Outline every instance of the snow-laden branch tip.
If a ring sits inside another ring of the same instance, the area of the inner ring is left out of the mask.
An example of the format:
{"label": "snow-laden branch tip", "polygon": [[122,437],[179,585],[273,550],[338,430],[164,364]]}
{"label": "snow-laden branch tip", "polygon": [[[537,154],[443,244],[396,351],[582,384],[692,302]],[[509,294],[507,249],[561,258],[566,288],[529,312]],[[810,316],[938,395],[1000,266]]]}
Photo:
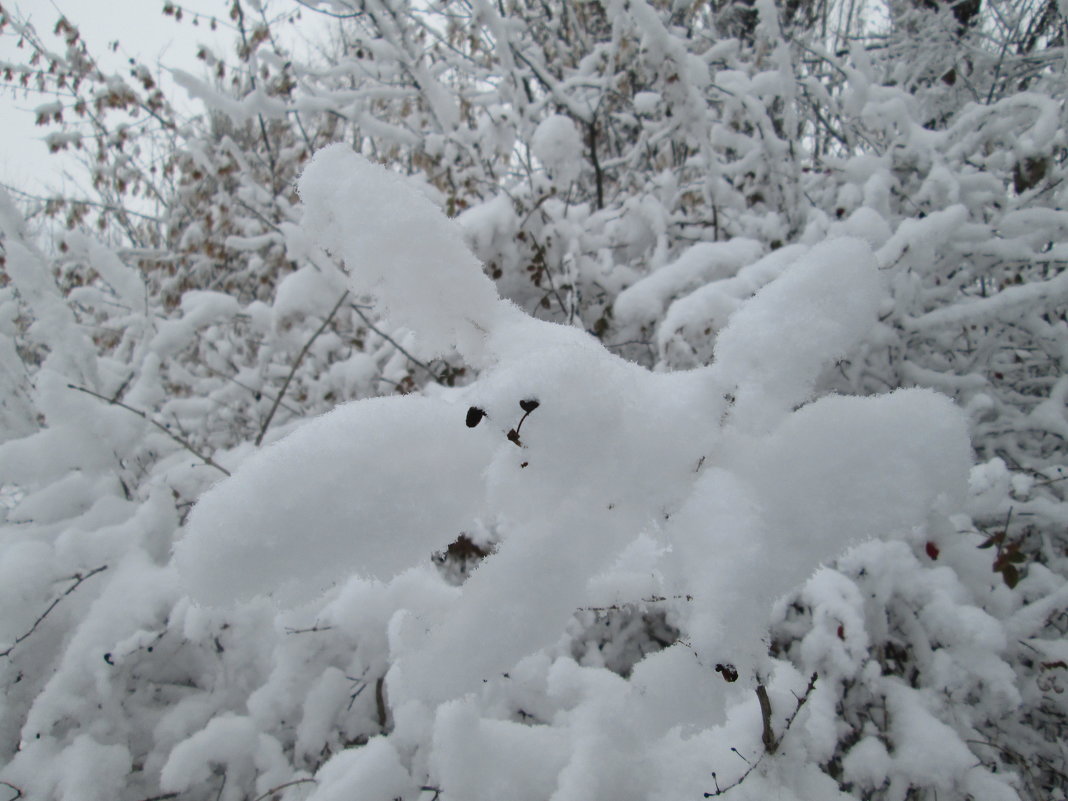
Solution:
{"label": "snow-laden branch tip", "polygon": [[31,636],[59,604],[65,598],[70,595],[81,586],[84,582],[107,569],[108,565],[103,565],[84,573],[75,574],[71,579],[73,583],[60,595],[55,598],[36,619],[28,630],[16,637],[10,646],[0,652],[0,658],[7,657],[13,652],[15,648]]}

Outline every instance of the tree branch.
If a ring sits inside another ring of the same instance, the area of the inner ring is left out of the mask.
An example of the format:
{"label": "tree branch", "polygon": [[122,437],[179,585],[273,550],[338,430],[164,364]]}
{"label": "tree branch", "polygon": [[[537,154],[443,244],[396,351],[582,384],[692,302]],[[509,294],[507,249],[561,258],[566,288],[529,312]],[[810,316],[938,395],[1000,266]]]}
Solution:
{"label": "tree branch", "polygon": [[253,801],[264,801],[280,790],[290,787],[306,783],[317,783],[316,779],[308,777],[287,782],[274,787],[268,790],[254,799]]}
{"label": "tree branch", "polygon": [[818,673],[813,673],[803,694],[797,698],[797,703],[794,710],[787,718],[784,724],[782,732],[777,739],[771,726],[771,708],[766,689],[763,684],[759,684],[756,691],[760,705],[763,724],[762,739],[765,749],[758,759],[752,762],[744,773],[733,783],[723,788],[719,788],[718,779],[715,773],[712,774],[717,789],[713,792],[706,792],[702,795],[707,799],[717,797],[740,785],[761,763],[766,756],[774,754],[785,735],[791,727],[795,718],[815,687],[818,677]]}
{"label": "tree branch", "polygon": [[589,122],[587,130],[588,134],[588,143],[591,162],[594,169],[595,177],[596,197],[597,209],[601,211],[604,207],[604,180],[603,171],[600,163],[597,150],[597,127],[596,117]]}
{"label": "tree branch", "polygon": [[[102,565],[85,574],[77,574],[73,577],[74,583],[61,595],[55,598],[34,622],[30,628],[16,639],[6,650],[0,652],[0,657],[8,657],[16,647],[32,635],[40,625],[63,599],[75,591],[83,582],[107,569],[108,565]],[[18,791],[19,795],[14,798],[21,797],[21,790],[5,782],[0,782]]]}
{"label": "tree branch", "polygon": [[391,337],[373,324],[371,323],[369,319],[356,304],[350,304],[353,309],[368,328],[380,336],[395,347],[398,351],[413,363],[426,371],[436,382],[440,382],[440,377],[426,364],[417,359]]}
{"label": "tree branch", "polygon": [[87,388],[72,384],[67,384],[68,388],[79,391],[99,399],[111,405],[118,406],[139,416],[157,428],[178,444],[187,450],[207,465],[215,468],[229,477],[230,472],[197,450],[189,441],[170,430],[168,426],[157,421],[148,415],[145,411],[135,408],[115,399],[109,398]]}
{"label": "tree branch", "polygon": [[312,345],[328,326],[349,293],[346,289],[324,321],[305,344],[296,359],[281,388],[278,393],[255,441],[256,447],[260,446],[274,416],[296,372]]}
{"label": "tree branch", "polygon": [[766,688],[764,684],[759,684],[756,689],[756,693],[761,712],[763,730],[762,731],[762,741],[764,745],[766,753],[774,754],[778,746],[778,741],[774,733],[771,723],[772,710]]}

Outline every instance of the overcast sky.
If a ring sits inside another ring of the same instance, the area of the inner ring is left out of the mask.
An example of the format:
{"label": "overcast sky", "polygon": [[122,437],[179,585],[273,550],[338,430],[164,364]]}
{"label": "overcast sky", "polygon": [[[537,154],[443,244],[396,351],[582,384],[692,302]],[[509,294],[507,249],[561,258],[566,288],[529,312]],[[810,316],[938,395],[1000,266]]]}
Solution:
{"label": "overcast sky", "polygon": [[[229,52],[233,36],[228,17],[229,0],[182,0],[178,3],[185,11],[182,23],[163,15],[164,0],[4,0],[4,6],[30,18],[38,32],[59,50],[63,47],[51,32],[61,13],[79,28],[83,38],[106,69],[118,72],[127,68],[129,57],[136,57],[158,72],[159,66],[180,68],[198,74],[203,66],[195,57],[198,43],[210,43],[221,52]],[[63,187],[64,160],[49,155],[42,139],[45,129],[35,127],[33,109],[53,98],[34,94],[13,96],[5,91],[0,96],[0,182],[37,192]],[[24,51],[16,50],[17,36],[0,35],[0,61],[24,61]],[[276,0],[270,6],[279,10],[297,7],[294,0]],[[315,14],[305,13],[305,26],[319,22]],[[214,15],[220,27],[213,34],[207,22]],[[184,96],[170,84],[169,96],[173,99]],[[118,52],[111,53],[108,44],[119,41]],[[193,26],[192,20],[196,14],[203,14],[199,25]],[[165,92],[169,85],[163,72]]]}

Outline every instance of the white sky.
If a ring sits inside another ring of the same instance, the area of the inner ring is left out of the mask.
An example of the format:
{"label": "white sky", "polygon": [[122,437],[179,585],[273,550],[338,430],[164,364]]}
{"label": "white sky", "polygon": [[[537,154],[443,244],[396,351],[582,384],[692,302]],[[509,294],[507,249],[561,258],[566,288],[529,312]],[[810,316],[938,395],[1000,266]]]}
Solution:
{"label": "white sky", "polygon": [[[6,9],[19,11],[22,18],[29,17],[40,35],[59,51],[63,45],[50,33],[61,13],[77,26],[92,52],[107,70],[118,72],[127,68],[129,57],[136,57],[163,78],[161,84],[172,101],[182,100],[184,92],[175,89],[160,66],[180,68],[198,75],[204,66],[195,56],[198,43],[210,44],[219,53],[231,53],[234,34],[228,15],[230,0],[180,0],[175,3],[185,9],[182,23],[163,15],[164,0],[2,0]],[[49,189],[58,190],[67,183],[63,173],[74,169],[71,160],[49,155],[41,137],[47,129],[34,127],[33,109],[53,99],[35,94],[12,96],[8,91],[0,94],[0,182],[33,192],[46,193]],[[17,36],[0,35],[0,61],[24,61],[25,52],[16,49]],[[321,16],[305,11],[301,28],[303,33],[321,23]],[[296,0],[275,0],[270,7],[276,11],[298,9]],[[218,31],[211,32],[208,21],[213,15],[218,21]],[[118,52],[110,52],[109,43],[119,41]],[[196,27],[191,22],[196,13],[203,15]]]}

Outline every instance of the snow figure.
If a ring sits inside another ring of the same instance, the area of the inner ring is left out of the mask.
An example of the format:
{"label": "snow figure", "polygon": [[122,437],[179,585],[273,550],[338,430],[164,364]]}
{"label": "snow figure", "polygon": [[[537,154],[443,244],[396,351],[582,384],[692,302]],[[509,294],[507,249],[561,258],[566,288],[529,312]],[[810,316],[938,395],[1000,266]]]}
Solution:
{"label": "snow figure", "polygon": [[[550,696],[603,698],[598,714],[609,715],[623,697],[646,731],[664,733],[680,723],[708,727],[722,722],[726,686],[713,666],[729,662],[748,682],[761,665],[766,623],[772,603],[850,545],[870,537],[907,533],[956,501],[965,485],[970,456],[964,421],[949,400],[929,391],[906,390],[879,397],[814,397],[817,379],[874,327],[885,292],[869,246],[859,239],[843,238],[797,251],[776,278],[738,306],[718,336],[712,365],[685,373],[654,373],[614,356],[585,331],[533,319],[498,295],[452,221],[404,179],[337,144],[317,153],[300,180],[306,234],[347,266],[353,292],[377,296],[393,323],[410,327],[426,352],[455,350],[479,372],[473,384],[431,396],[381,398],[344,405],[264,449],[201,499],[175,556],[192,596],[206,603],[225,604],[267,593],[283,604],[297,604],[354,575],[381,582],[400,580],[464,532],[492,524],[500,544],[461,587],[412,597],[390,622],[389,694],[399,730],[432,719],[438,749],[430,761],[449,772],[448,748],[507,747],[467,705],[486,683],[548,657],[578,607],[638,600],[650,594],[684,598],[671,613],[684,641],[638,663],[629,682],[588,687],[574,662],[557,659],[548,675]],[[542,749],[548,764],[566,757],[558,742]],[[459,797],[490,797],[484,786]]]}

